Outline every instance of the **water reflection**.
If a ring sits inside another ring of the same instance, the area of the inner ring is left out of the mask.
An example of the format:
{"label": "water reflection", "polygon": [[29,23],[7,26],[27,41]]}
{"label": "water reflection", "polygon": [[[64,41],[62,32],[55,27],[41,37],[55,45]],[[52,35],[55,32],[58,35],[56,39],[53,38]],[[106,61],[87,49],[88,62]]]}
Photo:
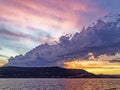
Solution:
{"label": "water reflection", "polygon": [[120,90],[120,79],[0,79],[0,90]]}
{"label": "water reflection", "polygon": [[66,82],[65,85],[65,90],[120,90],[120,78],[119,80],[117,79],[71,79],[64,81]]}

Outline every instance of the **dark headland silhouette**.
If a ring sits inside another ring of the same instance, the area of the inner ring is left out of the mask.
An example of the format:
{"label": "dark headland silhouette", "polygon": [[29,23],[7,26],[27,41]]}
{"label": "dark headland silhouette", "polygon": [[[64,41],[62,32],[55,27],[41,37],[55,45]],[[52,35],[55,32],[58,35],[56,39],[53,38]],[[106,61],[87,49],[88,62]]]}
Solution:
{"label": "dark headland silhouette", "polygon": [[120,78],[120,75],[97,75],[93,74],[81,69],[68,69],[57,67],[33,67],[35,68],[31,67],[1,67],[0,70],[0,77],[3,78]]}
{"label": "dark headland silhouette", "polygon": [[57,67],[34,67],[36,68],[30,67],[25,68],[27,67],[1,67],[0,70],[0,75],[1,75],[0,77],[11,78],[76,78],[89,77],[87,78],[93,77],[97,77],[93,74],[91,73],[86,72],[88,71],[82,70],[72,69],[68,69]]}

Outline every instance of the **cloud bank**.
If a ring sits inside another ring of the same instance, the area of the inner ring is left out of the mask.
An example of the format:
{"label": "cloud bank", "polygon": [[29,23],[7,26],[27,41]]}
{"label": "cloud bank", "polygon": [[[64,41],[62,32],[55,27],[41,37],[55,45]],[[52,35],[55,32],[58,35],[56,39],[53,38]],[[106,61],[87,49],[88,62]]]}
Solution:
{"label": "cloud bank", "polygon": [[[100,58],[104,57],[101,55],[106,54],[105,57],[103,58],[107,57],[108,59],[108,60],[115,59],[120,59],[120,58],[117,53],[115,56],[106,56],[107,55],[112,55],[118,52],[120,52],[120,45],[119,47],[120,41],[120,24],[119,20],[120,18],[118,14],[118,18],[117,16],[115,21],[115,19],[110,22],[109,21],[105,21],[101,19],[97,20],[97,22],[93,25],[86,28],[83,28],[80,33],[76,33],[72,36],[69,35],[69,34],[61,36],[59,39],[59,42],[56,43],[51,45],[46,43],[46,44],[39,45],[39,46],[28,52],[24,55],[20,55],[15,57],[11,57],[9,60],[9,63],[5,66],[16,66],[29,67],[33,67],[50,66],[62,66],[64,61],[77,58],[86,58],[88,53],[88,52],[92,52],[97,56]],[[112,59],[109,59],[110,57]],[[101,56],[99,56],[100,54]]]}
{"label": "cloud bank", "polygon": [[[119,0],[114,0],[116,1],[111,0],[107,1],[103,0],[96,1],[96,0],[69,0],[0,0],[0,47],[5,48],[7,48],[2,50],[0,54],[5,54],[3,55],[9,54],[5,52],[13,51],[12,56],[18,55],[22,53],[23,54],[35,47],[41,44],[46,42],[53,43],[58,40],[60,36],[67,33],[72,34],[81,30],[82,26],[86,26],[95,21],[98,17],[103,17],[101,16],[105,15],[110,12],[118,12],[120,8],[119,4],[120,2]],[[6,56],[10,56],[12,54],[10,54]]]}

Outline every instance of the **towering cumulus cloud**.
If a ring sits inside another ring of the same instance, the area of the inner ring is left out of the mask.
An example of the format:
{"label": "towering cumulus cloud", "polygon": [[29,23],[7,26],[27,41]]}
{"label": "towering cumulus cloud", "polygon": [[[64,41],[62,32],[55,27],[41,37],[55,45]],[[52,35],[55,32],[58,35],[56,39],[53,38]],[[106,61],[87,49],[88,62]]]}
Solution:
{"label": "towering cumulus cloud", "polygon": [[[110,21],[108,21],[100,19],[93,25],[86,28],[83,28],[80,33],[76,33],[72,36],[68,35],[61,36],[59,39],[59,40],[60,41],[55,44],[50,45],[46,43],[39,46],[28,52],[24,55],[20,55],[15,57],[11,57],[8,64],[5,65],[8,66],[17,66],[32,67],[49,66],[62,66],[64,61],[74,58],[81,58],[86,57],[86,56],[88,52],[92,52],[96,54],[97,56],[103,54],[107,54],[109,55],[114,54],[120,51],[120,18],[118,14],[117,18]],[[117,58],[118,60],[118,56],[116,54]],[[99,56],[99,58],[101,57],[103,56]],[[116,59],[115,56],[114,59]]]}

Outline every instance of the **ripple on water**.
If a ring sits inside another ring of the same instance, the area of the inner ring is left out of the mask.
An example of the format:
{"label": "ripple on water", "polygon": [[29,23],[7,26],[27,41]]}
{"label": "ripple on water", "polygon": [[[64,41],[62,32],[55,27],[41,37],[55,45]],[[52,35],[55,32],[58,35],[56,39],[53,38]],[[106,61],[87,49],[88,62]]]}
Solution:
{"label": "ripple on water", "polygon": [[120,79],[0,79],[0,90],[120,90]]}

